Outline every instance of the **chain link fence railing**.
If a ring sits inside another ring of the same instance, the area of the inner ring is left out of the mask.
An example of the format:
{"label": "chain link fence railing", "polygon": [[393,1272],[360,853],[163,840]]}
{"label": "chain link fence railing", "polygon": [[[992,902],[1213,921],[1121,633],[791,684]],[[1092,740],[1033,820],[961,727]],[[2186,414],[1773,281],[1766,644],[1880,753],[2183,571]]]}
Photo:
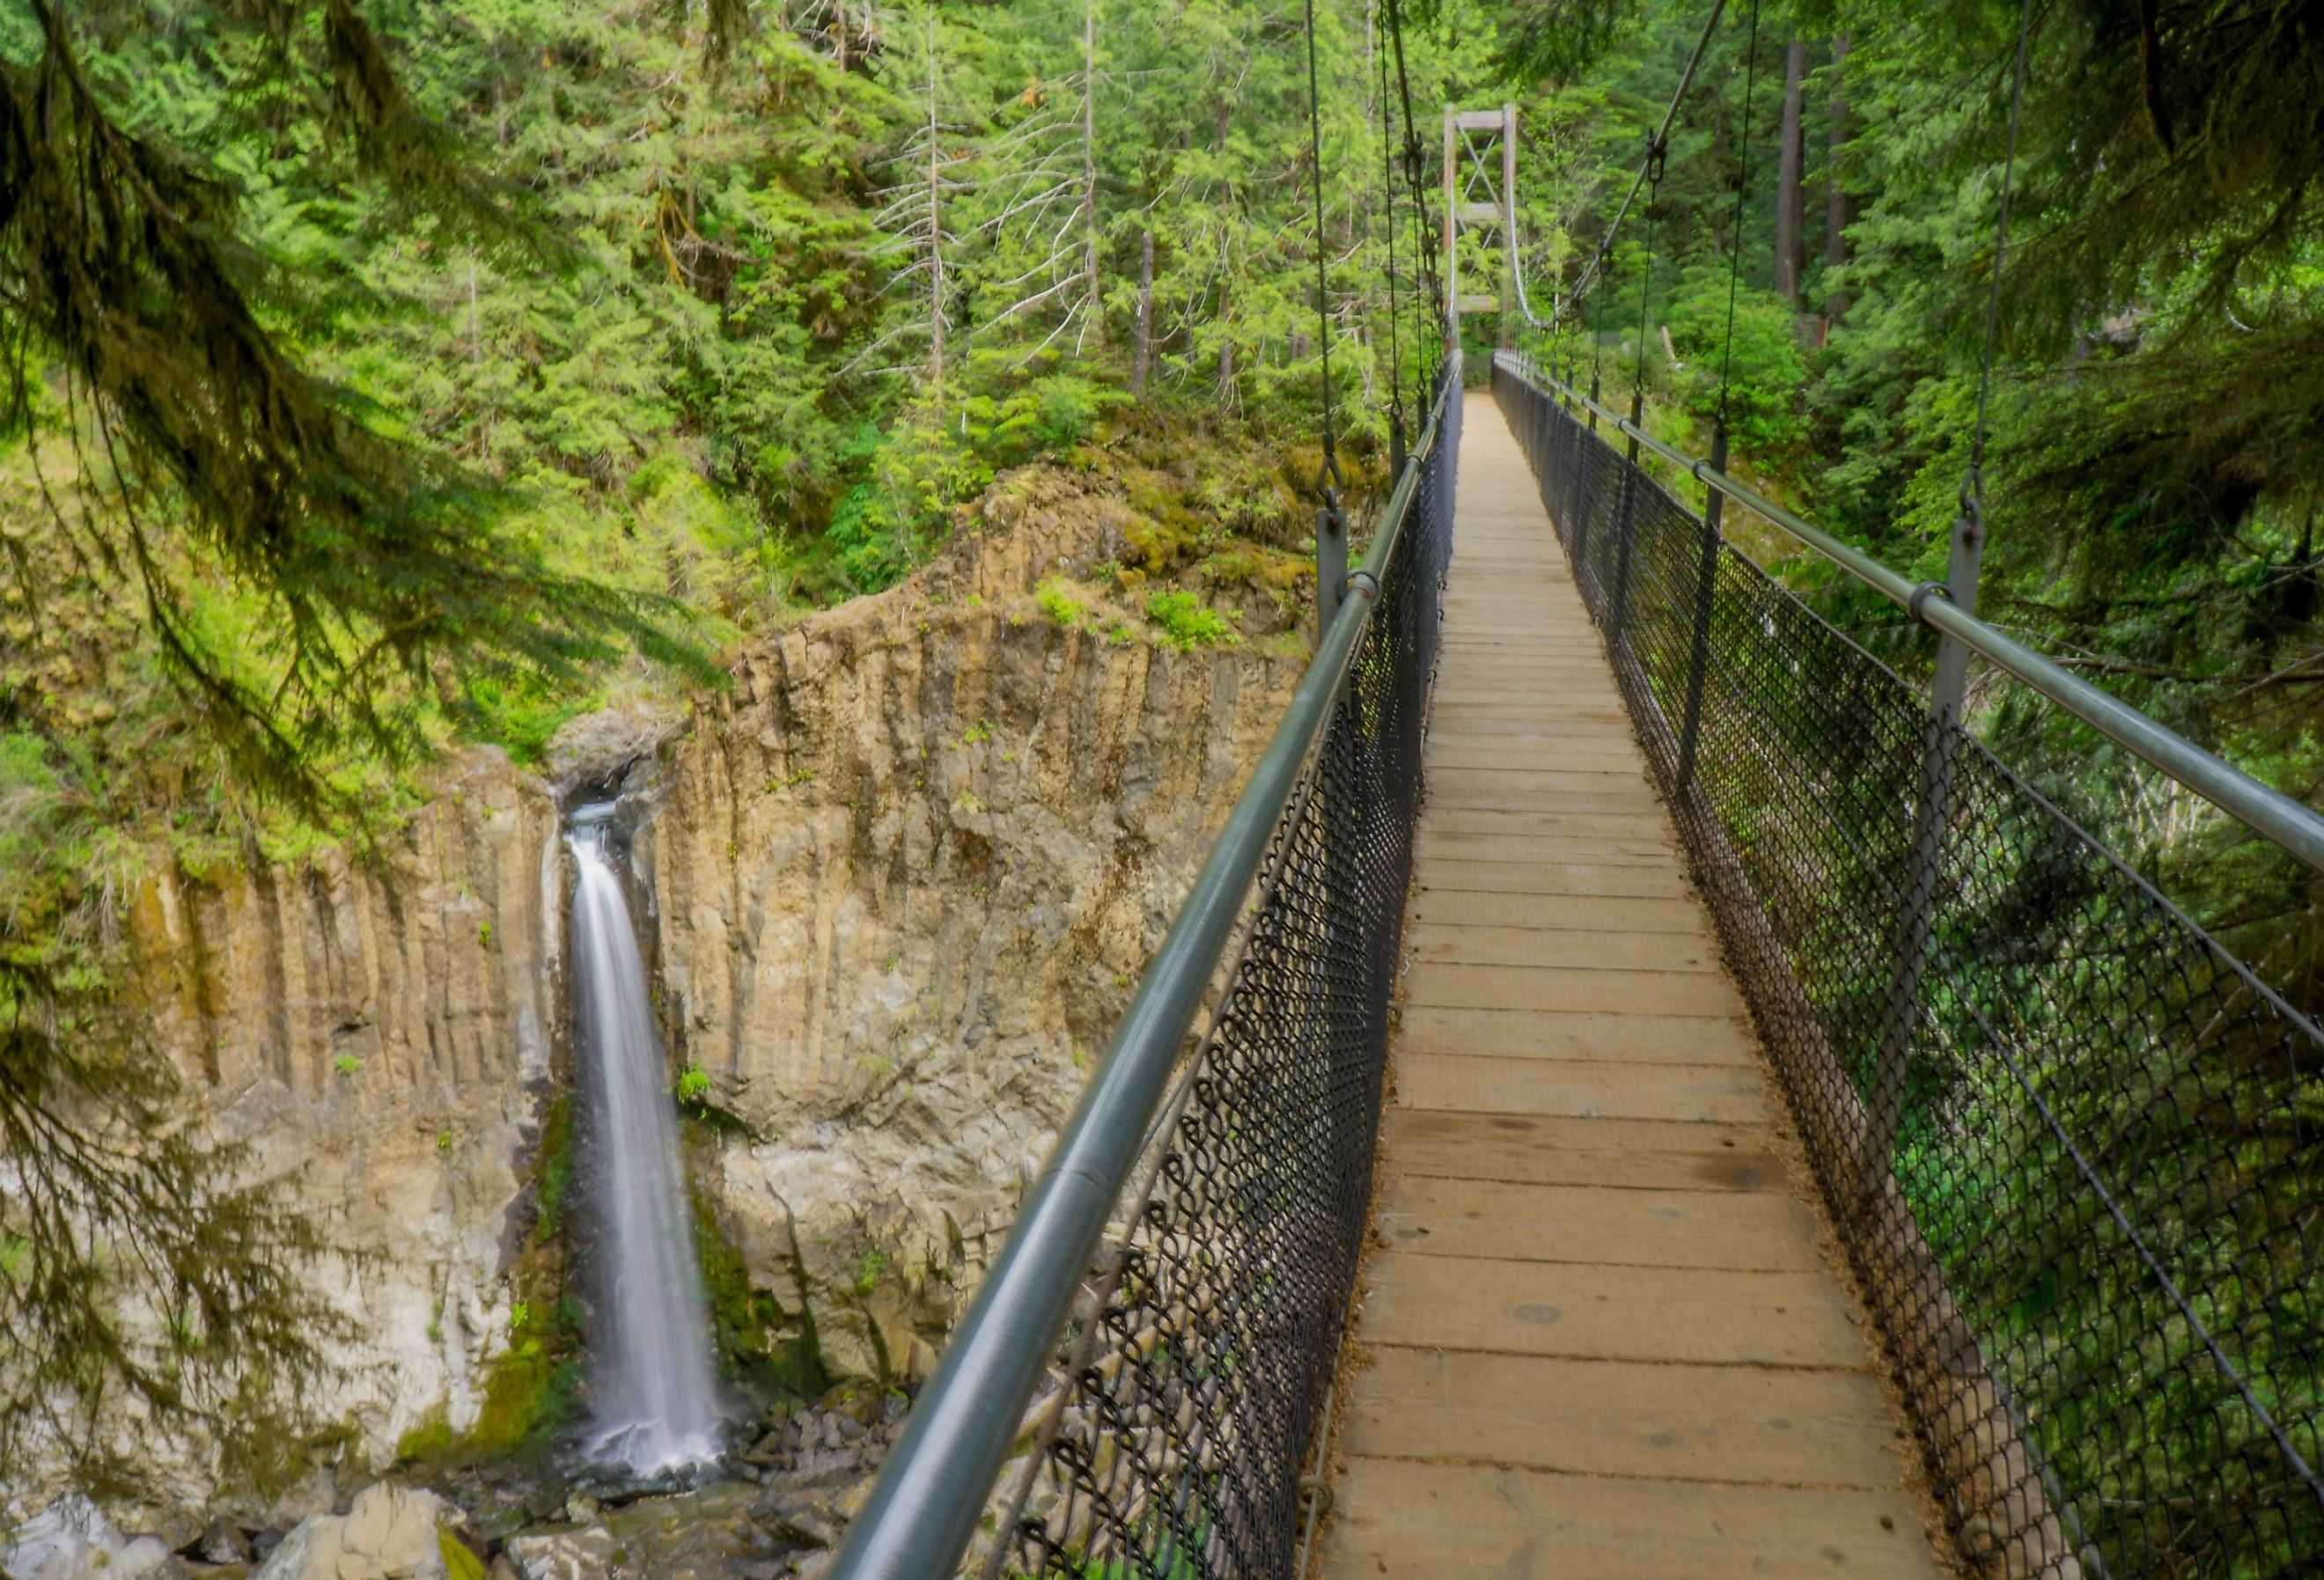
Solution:
{"label": "chain link fence railing", "polygon": [[[1033,1395],[945,1388],[942,1371],[913,1413],[922,1466],[894,1463],[841,1557],[841,1575],[938,1574],[961,1545],[927,1534],[931,1521],[979,1525],[957,1573],[996,1580],[1067,1575],[1078,1580],[1277,1580],[1292,1575],[1309,1505],[1301,1485],[1334,1373],[1367,1215],[1388,1035],[1419,799],[1422,744],[1451,537],[1460,411],[1458,359],[1439,380],[1434,422],[1339,614],[1309,673],[1319,707],[1296,699],[1268,757],[1288,753],[1273,790],[1263,760],[1220,845],[1253,810],[1257,870],[1216,886],[1208,867],[1140,993],[1217,993],[1207,1030],[1182,1053],[1182,1031],[1142,1032],[1136,1003],[1106,1062],[1178,1057],[1152,1108],[1115,1101],[1103,1066],[1049,1172],[1086,1129],[1111,1129],[1136,1156],[1095,1261],[1048,1248],[1047,1210],[1028,1203],[1010,1242],[1083,1279],[1060,1331],[1045,1317],[971,1313],[952,1349],[1032,1344],[1041,1372]],[[997,1414],[1008,1440],[1001,1472],[958,1470],[959,1441],[985,1435]],[[1172,958],[1189,915],[1223,906],[1240,923],[1185,958]],[[1001,1289],[994,1303],[1034,1305],[1023,1287]],[[996,1264],[986,1293],[1013,1277]]]}
{"label": "chain link fence railing", "polygon": [[1301,1479],[1333,1373],[1368,1209],[1388,1030],[1418,808],[1422,743],[1451,531],[1459,402],[1456,393],[1352,662],[1344,696],[1278,826],[1259,883],[1259,902],[1217,1012],[1155,1136],[1148,1178],[1062,1351],[1061,1385],[1037,1412],[1037,1451],[1024,1472],[1010,1540],[985,1574],[1137,1580],[1291,1576],[1301,1530]]}
{"label": "chain link fence railing", "polygon": [[2324,1037],[2181,912],[1957,726],[1933,733],[1926,698],[1774,582],[1515,357],[1502,356],[1493,378],[1607,646],[1643,744],[1796,1113],[1817,1175],[1870,1302],[1963,1554],[1987,1573],[2014,1575],[2285,1580],[2324,1571]]}

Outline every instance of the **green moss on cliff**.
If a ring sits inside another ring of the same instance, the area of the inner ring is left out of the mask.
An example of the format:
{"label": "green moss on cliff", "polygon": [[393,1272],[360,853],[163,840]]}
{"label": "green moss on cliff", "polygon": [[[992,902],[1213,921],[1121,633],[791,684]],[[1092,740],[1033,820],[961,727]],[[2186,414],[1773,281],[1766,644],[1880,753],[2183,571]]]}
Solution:
{"label": "green moss on cliff", "polygon": [[811,1311],[804,1304],[797,1313],[787,1309],[772,1291],[754,1284],[741,1252],[722,1232],[715,1208],[696,1191],[691,1204],[697,1252],[723,1368],[730,1375],[774,1398],[806,1399],[819,1396],[831,1386]]}
{"label": "green moss on cliff", "polygon": [[537,1173],[535,1224],[532,1238],[536,1245],[547,1245],[558,1241],[572,1182],[575,1138],[570,1092],[560,1090],[551,1098],[544,1116],[542,1142]]}
{"label": "green moss on cliff", "polygon": [[569,1266],[565,1234],[573,1186],[576,1140],[570,1091],[558,1089],[545,1106],[540,1150],[535,1163],[535,1217],[532,1230],[510,1270],[512,1319],[508,1347],[487,1367],[480,1414],[466,1432],[456,1431],[440,1406],[403,1435],[397,1446],[396,1463],[438,1466],[541,1453],[558,1434],[580,1419],[583,1339],[579,1307],[567,1289]]}

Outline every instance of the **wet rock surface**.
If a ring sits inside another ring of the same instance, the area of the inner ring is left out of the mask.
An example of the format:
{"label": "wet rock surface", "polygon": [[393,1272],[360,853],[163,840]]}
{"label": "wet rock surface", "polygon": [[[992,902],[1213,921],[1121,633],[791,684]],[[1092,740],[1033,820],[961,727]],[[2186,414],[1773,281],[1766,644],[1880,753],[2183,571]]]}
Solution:
{"label": "wet rock surface", "polygon": [[[302,1517],[342,1510],[367,1483],[456,1457],[486,1427],[495,1378],[530,1334],[525,1256],[537,1256],[553,1112],[571,1086],[565,1054],[567,887],[558,796],[618,779],[653,808],[636,846],[643,935],[674,1072],[701,1082],[684,1124],[695,1203],[731,1255],[721,1324],[762,1342],[770,1373],[881,1390],[923,1381],[1298,676],[1300,658],[1253,624],[1239,644],[1182,652],[1135,628],[1137,597],[1065,621],[1038,596],[1056,577],[1088,591],[1132,561],[1137,526],[1120,498],[1050,468],[1005,478],[944,555],[907,583],[749,641],[732,658],[733,682],[680,712],[630,707],[576,720],[537,772],[482,749],[446,765],[432,799],[367,860],[326,850],[282,862],[156,863],[126,918],[161,1046],[202,1097],[206,1130],[246,1148],[253,1178],[278,1187],[330,1249],[308,1279],[345,1325],[324,1340],[318,1375],[269,1404],[268,1463],[235,1481],[197,1429],[107,1423],[154,1482],[148,1497],[106,1507],[121,1532],[155,1531],[171,1562],[217,1573],[263,1566]],[[873,1412],[741,1445],[725,1478],[759,1490],[857,1474],[887,1425]],[[434,1478],[478,1522],[503,1501],[477,1472]],[[73,1489],[31,1476],[0,1519],[41,1511]],[[562,1499],[524,1519],[561,1520]]]}
{"label": "wet rock surface", "polygon": [[[161,1566],[150,1572],[190,1580],[785,1580],[815,1574],[840,1538],[903,1424],[904,1400],[891,1396],[778,1408],[751,1420],[721,1465],[644,1483],[506,1461],[448,1474],[432,1490],[380,1482],[358,1493],[343,1514],[313,1515],[291,1528],[253,1530],[221,1520],[176,1555],[146,1538]],[[116,1580],[127,1568],[19,1572],[0,1563],[9,1580]],[[131,1539],[113,1532],[115,1550]]]}

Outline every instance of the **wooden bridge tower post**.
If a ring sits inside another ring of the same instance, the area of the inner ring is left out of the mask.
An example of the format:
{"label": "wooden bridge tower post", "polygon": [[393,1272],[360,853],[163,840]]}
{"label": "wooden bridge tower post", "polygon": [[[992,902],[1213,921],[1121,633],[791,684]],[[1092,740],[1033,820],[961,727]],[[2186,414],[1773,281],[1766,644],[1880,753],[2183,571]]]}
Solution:
{"label": "wooden bridge tower post", "polygon": [[[1509,345],[1508,321],[1515,310],[1514,282],[1505,275],[1493,293],[1463,291],[1459,245],[1462,235],[1474,230],[1493,233],[1503,258],[1513,257],[1516,229],[1515,213],[1517,124],[1515,106],[1507,104],[1496,109],[1466,111],[1446,106],[1443,150],[1444,192],[1443,243],[1450,332],[1457,342],[1461,318],[1469,312],[1494,312],[1501,315],[1501,344]],[[1499,142],[1499,159],[1492,158],[1495,139]]]}

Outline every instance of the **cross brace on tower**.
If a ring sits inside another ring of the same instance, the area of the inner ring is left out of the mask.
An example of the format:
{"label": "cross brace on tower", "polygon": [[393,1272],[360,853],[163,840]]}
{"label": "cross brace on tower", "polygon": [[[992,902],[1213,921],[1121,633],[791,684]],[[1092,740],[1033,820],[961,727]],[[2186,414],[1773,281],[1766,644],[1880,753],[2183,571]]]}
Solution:
{"label": "cross brace on tower", "polygon": [[1463,111],[1446,106],[1443,133],[1444,219],[1443,240],[1447,299],[1454,320],[1471,311],[1508,313],[1509,285],[1503,277],[1496,292],[1487,293],[1463,291],[1459,239],[1467,231],[1492,232],[1496,256],[1506,256],[1515,232],[1517,116],[1513,104],[1497,109]]}

